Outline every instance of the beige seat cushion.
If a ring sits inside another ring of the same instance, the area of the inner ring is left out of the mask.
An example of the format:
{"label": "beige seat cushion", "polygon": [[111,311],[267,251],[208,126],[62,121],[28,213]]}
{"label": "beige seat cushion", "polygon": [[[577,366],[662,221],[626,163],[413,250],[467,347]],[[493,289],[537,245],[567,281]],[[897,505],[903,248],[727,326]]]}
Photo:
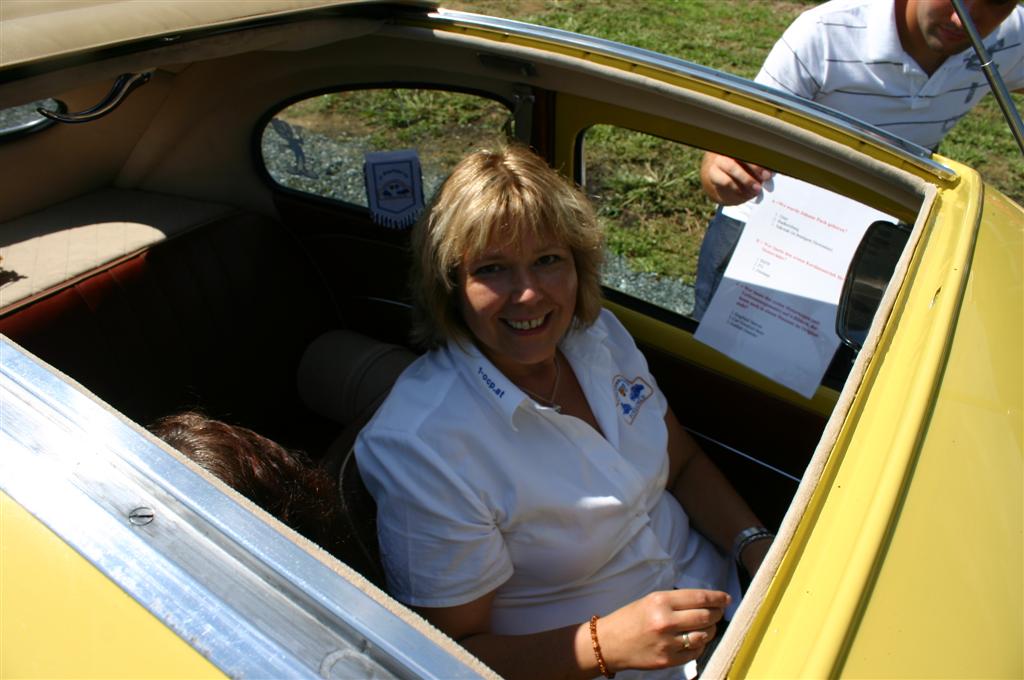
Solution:
{"label": "beige seat cushion", "polygon": [[236,211],[233,207],[147,192],[119,189],[103,189],[0,224],[0,308],[29,299],[42,292],[141,250],[169,237],[212,222]]}
{"label": "beige seat cushion", "polygon": [[324,457],[323,464],[330,470],[336,473],[359,432],[380,405],[401,373],[416,357],[413,352],[401,346],[381,342],[350,330],[334,330],[323,334],[311,343],[301,360],[298,371],[298,385],[300,396],[310,409],[339,423],[341,427],[339,435]]}

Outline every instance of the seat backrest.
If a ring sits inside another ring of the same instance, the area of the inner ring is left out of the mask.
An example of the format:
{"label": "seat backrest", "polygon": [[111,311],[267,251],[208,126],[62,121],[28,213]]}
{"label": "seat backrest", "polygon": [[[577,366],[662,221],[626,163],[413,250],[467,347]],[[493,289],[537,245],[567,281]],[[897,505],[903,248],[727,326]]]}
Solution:
{"label": "seat backrest", "polygon": [[383,587],[383,571],[380,562],[376,528],[376,506],[359,473],[353,449],[356,437],[376,411],[401,373],[417,356],[402,346],[380,342],[355,332],[344,330],[335,330],[321,335],[307,349],[299,365],[298,382],[300,395],[310,409],[338,423],[342,428],[320,463],[338,477],[340,502],[344,520],[357,543],[362,563],[372,566],[362,571],[368,579]]}
{"label": "seat backrest", "polygon": [[123,258],[104,265],[0,311],[0,332],[79,382],[136,422],[146,426],[164,415],[197,409],[215,418],[250,427],[291,448],[320,451],[335,433],[333,423],[304,407],[296,389],[295,376],[300,357],[311,341],[328,329],[344,325],[328,290],[297,240],[280,223],[259,215],[232,210]]}
{"label": "seat backrest", "polygon": [[326,453],[321,459],[324,466],[337,474],[356,437],[381,404],[402,371],[416,358],[416,354],[404,347],[378,341],[356,332],[347,330],[331,330],[319,336],[309,345],[300,361],[297,378],[299,393],[308,408],[340,425],[341,429]]}

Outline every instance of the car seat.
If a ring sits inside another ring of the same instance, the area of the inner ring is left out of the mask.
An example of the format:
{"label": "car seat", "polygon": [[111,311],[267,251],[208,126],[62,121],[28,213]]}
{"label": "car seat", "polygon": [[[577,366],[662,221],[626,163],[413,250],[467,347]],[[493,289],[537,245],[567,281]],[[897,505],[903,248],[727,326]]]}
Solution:
{"label": "car seat", "polygon": [[357,543],[358,557],[363,566],[350,564],[379,586],[383,586],[383,570],[380,560],[376,528],[376,506],[359,473],[353,449],[357,435],[374,414],[403,370],[416,358],[416,354],[404,347],[375,340],[359,333],[347,330],[332,330],[318,337],[309,346],[300,361],[297,380],[300,396],[309,408],[341,425],[341,430],[322,458],[321,465],[333,474],[338,474],[340,503],[344,519]]}

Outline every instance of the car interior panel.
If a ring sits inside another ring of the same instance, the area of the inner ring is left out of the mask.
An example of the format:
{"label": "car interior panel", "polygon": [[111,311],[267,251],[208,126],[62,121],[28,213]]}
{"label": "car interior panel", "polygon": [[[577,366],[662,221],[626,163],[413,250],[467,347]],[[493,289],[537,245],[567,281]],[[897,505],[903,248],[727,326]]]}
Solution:
{"label": "car interior panel", "polygon": [[[159,242],[142,251],[43,293],[24,306],[4,308],[0,331],[79,382],[141,424],[148,424],[162,416],[195,406],[259,429],[289,445],[316,451],[332,431],[328,423],[300,406],[294,382],[298,361],[309,342],[323,331],[344,325],[336,305],[293,236],[272,220],[221,206],[223,217]],[[147,219],[124,211],[132,203],[118,202],[118,192],[106,192],[113,200],[103,211],[133,224]],[[151,196],[152,201],[168,203],[167,197]],[[184,201],[179,215],[191,204]],[[82,204],[94,204],[87,196]]]}

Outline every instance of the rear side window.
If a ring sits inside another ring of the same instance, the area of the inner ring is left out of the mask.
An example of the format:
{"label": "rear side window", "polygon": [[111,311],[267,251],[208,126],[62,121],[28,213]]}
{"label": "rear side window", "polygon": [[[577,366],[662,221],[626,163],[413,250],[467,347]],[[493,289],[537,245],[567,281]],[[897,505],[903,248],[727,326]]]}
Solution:
{"label": "rear side window", "polygon": [[[628,305],[635,302],[668,320],[698,322],[693,338],[809,399],[833,364],[830,384],[842,384],[849,367],[848,355],[833,363],[841,343],[836,333],[836,314],[850,261],[868,227],[879,222],[902,234],[897,217],[799,178],[775,174],[756,202],[726,217],[731,224],[718,219],[715,206],[699,185],[702,150],[649,134],[607,125],[594,125],[584,133],[580,149],[585,190],[592,196],[608,235],[608,257],[602,280],[606,287],[623,294],[613,298]],[[897,248],[890,260],[894,263],[902,249]],[[709,232],[712,216],[717,222]]]}
{"label": "rear side window", "polygon": [[364,156],[369,152],[416,149],[422,169],[424,198],[429,200],[457,162],[469,152],[482,147],[492,147],[506,139],[505,128],[511,112],[500,102],[477,95],[439,90],[410,88],[353,90],[319,95],[291,104],[274,115],[263,130],[261,141],[262,158],[270,177],[278,184],[289,189],[364,207],[368,205],[363,175]]}

